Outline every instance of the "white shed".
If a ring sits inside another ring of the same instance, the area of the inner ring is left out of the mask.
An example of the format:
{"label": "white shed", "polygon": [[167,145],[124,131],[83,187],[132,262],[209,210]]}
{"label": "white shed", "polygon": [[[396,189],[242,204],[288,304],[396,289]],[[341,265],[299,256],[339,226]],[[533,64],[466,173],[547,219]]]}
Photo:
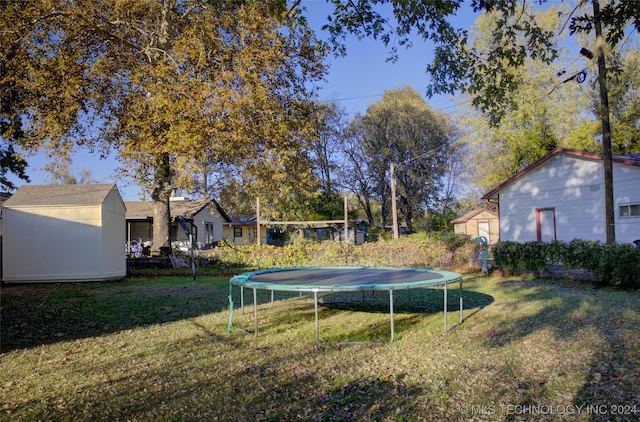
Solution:
{"label": "white shed", "polygon": [[3,204],[3,217],[2,280],[7,283],[78,281],[102,281],[126,277],[126,259],[124,246],[126,241],[125,205],[115,184],[86,184],[82,185],[48,185],[44,186],[26,185],[17,190],[15,194]]}
{"label": "white shed", "polygon": [[[504,241],[568,241],[576,239],[606,242],[605,218],[604,175],[602,154],[563,149],[556,149],[485,195],[484,199],[497,201],[499,206],[500,239]],[[640,238],[640,154],[617,155],[613,154],[613,184],[616,242],[629,243]]]}

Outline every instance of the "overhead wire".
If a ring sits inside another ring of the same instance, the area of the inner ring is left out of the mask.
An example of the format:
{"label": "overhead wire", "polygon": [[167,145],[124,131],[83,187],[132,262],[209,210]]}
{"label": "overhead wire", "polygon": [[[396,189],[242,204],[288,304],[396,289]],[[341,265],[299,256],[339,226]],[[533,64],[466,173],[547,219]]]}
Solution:
{"label": "overhead wire", "polygon": [[[578,71],[573,72],[571,76],[555,84],[548,92],[541,94],[535,99],[540,99],[551,94],[564,84],[573,80],[578,80],[580,73],[586,76],[586,72],[594,68],[597,63],[592,63]],[[320,103],[336,103],[346,101],[368,98],[382,97],[384,93],[372,94],[332,99],[321,100]],[[482,122],[462,133],[457,140],[463,139],[489,125],[489,119],[485,117]],[[466,105],[470,103],[473,99],[466,99],[466,100],[438,108],[439,111],[444,112],[452,109],[456,112]],[[579,4],[569,13],[566,21],[559,32],[565,31],[572,14],[579,8]],[[620,52],[636,29],[632,28],[631,32],[626,35],[624,40],[619,46],[618,51]],[[572,67],[581,59],[577,57],[565,67]]]}

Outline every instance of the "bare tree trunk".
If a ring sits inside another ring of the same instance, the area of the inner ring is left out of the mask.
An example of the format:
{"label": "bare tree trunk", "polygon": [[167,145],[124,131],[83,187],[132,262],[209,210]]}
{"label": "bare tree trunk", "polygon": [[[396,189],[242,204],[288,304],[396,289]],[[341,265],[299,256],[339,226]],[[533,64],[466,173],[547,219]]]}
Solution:
{"label": "bare tree trunk", "polygon": [[615,225],[615,209],[613,189],[613,172],[610,119],[610,115],[607,84],[607,73],[605,60],[604,49],[605,42],[602,33],[602,27],[599,0],[593,0],[593,7],[596,38],[596,51],[598,67],[599,98],[600,100],[600,111],[602,130],[603,163],[604,173],[605,209],[605,225],[606,243],[615,243],[616,236]]}
{"label": "bare tree trunk", "polygon": [[170,227],[171,223],[170,208],[170,198],[172,190],[171,182],[172,176],[170,159],[168,153],[164,153],[159,158],[155,165],[154,172],[154,184],[151,193],[151,198],[153,202],[154,217],[153,222],[153,243],[151,251],[153,255],[159,255],[162,248],[170,247]]}
{"label": "bare tree trunk", "polygon": [[[171,248],[170,229],[171,225],[170,204],[170,198],[172,191],[172,175],[171,162],[169,153],[165,152],[159,154],[154,165],[154,180],[151,195],[154,210],[152,255],[160,255],[163,248]],[[167,52],[171,43],[170,36],[172,28],[171,11],[175,4],[175,0],[162,0],[162,16],[159,30],[158,48]]]}

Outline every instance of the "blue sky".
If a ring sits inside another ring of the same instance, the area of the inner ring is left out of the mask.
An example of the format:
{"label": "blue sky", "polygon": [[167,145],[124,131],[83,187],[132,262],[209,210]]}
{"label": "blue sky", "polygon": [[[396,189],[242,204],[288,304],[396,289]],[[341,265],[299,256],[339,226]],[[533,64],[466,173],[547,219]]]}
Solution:
{"label": "blue sky", "polygon": [[[427,42],[417,39],[411,49],[400,48],[399,60],[393,63],[386,61],[390,51],[381,42],[370,39],[360,40],[350,36],[347,43],[347,56],[339,58],[330,57],[331,65],[327,81],[320,94],[320,99],[334,102],[351,114],[364,113],[369,104],[380,99],[384,91],[408,85],[423,95],[430,79],[424,71],[432,56],[432,48]],[[78,175],[82,169],[89,168],[95,180],[102,183],[116,182],[125,200],[140,200],[141,191],[134,180],[114,180],[114,169],[119,166],[114,156],[102,161],[97,154],[80,151],[75,156],[70,166],[72,175]],[[309,23],[318,33],[320,37],[327,37],[319,30],[332,9],[324,0],[303,0],[301,5],[306,8]],[[27,158],[29,164],[28,173],[32,184],[45,184],[50,179],[50,175],[41,170],[48,161],[41,155]],[[455,98],[438,97],[430,99],[425,98],[432,108],[451,113],[457,110]],[[473,22],[473,17],[459,17],[459,26],[469,27]],[[20,181],[15,182],[19,185],[24,184]]]}

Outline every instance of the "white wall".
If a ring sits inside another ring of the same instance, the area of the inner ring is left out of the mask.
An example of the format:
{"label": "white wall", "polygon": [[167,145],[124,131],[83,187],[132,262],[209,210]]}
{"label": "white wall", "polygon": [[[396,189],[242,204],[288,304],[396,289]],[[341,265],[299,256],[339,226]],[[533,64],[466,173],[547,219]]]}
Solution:
{"label": "white wall", "polygon": [[126,276],[126,262],[123,252],[125,240],[125,214],[122,202],[114,191],[107,196],[108,201],[104,210],[100,205],[71,207],[53,206],[4,208],[4,216],[3,281],[8,282],[93,281],[120,278]]}
{"label": "white wall", "polygon": [[126,257],[123,251],[124,245],[126,241],[126,209],[120,195],[113,189],[105,199],[102,209],[102,248],[101,252],[102,272],[101,276],[106,279],[113,278],[118,278],[126,276]]}
{"label": "white wall", "polygon": [[619,205],[623,205],[631,203],[640,204],[640,167],[616,164],[613,165],[614,194],[616,233],[616,242],[632,242],[640,238],[640,216],[630,217],[620,217],[619,212]]}
{"label": "white wall", "polygon": [[[535,209],[546,208],[554,208],[556,220],[556,240],[569,241],[576,238],[606,242],[604,199],[604,181],[602,161],[576,157],[565,154],[558,154],[510,185],[500,192],[500,239],[520,242],[537,240]],[[626,202],[640,203],[640,168],[633,166],[614,163],[614,202],[618,204]],[[616,241],[627,242],[640,238],[640,218],[619,219],[616,204]]]}
{"label": "white wall", "polygon": [[[214,241],[218,241],[223,239],[223,225],[224,219],[217,210],[207,205],[193,217],[193,225],[195,225],[197,229],[197,242],[204,243],[206,232],[205,223],[213,223],[214,229]],[[177,225],[176,239],[181,242],[188,241],[188,239],[181,226]]]}
{"label": "white wall", "polygon": [[213,242],[218,241],[223,239],[223,226],[224,218],[220,215],[218,211],[209,206],[206,206],[197,214],[193,217],[193,224],[197,227],[198,241],[204,243],[206,232],[205,222],[213,223],[214,233],[213,232],[214,237]]}

